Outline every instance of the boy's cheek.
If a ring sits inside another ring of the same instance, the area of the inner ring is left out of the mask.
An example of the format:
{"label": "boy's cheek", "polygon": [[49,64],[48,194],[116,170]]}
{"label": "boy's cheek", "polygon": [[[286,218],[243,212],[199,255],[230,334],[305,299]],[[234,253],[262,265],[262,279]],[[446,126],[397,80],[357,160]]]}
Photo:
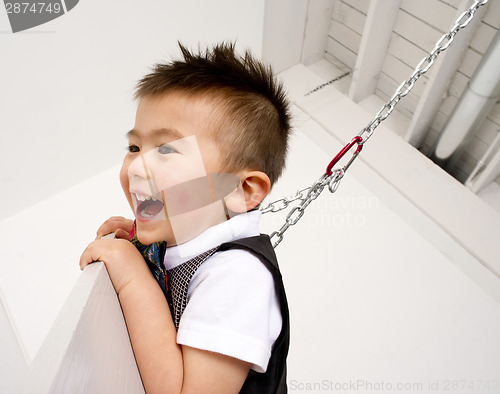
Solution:
{"label": "boy's cheek", "polygon": [[210,192],[209,183],[207,177],[201,177],[185,182],[180,182],[175,185],[162,190],[163,197],[168,216],[172,217],[196,210],[213,202]]}
{"label": "boy's cheek", "polygon": [[125,191],[125,184],[127,187],[126,191],[127,189],[128,191],[128,169],[125,163],[126,162],[124,162],[120,170],[119,179],[120,177],[120,182],[122,186],[122,187]]}
{"label": "boy's cheek", "polygon": [[127,169],[123,166],[120,171],[120,183],[123,191],[129,203],[133,210],[133,204],[131,195],[129,189],[130,191],[129,184],[129,178]]}

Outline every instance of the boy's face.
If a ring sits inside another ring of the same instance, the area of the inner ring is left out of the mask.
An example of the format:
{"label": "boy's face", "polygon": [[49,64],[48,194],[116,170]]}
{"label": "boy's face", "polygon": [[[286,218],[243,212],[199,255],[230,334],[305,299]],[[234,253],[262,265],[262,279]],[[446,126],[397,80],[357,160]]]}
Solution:
{"label": "boy's face", "polygon": [[[180,244],[193,238],[208,228],[227,219],[227,211],[223,202],[224,197],[231,193],[233,210],[244,211],[244,201],[239,178],[231,174],[219,174],[221,165],[219,151],[210,132],[213,127],[213,109],[208,100],[194,98],[175,92],[155,97],[145,97],[139,102],[134,129],[129,132],[129,150],[124,160],[120,175],[121,183],[126,196],[135,214],[137,235],[140,242],[147,244],[159,241],[166,241],[168,245]],[[233,203],[236,194],[236,200],[241,202]]]}

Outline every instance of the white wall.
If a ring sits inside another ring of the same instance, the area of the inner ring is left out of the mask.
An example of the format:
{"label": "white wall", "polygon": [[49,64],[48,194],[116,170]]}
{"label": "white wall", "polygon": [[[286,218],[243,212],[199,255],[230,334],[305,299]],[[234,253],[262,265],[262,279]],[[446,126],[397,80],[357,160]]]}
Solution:
{"label": "white wall", "polygon": [[193,0],[186,2],[173,0],[139,1],[128,0],[114,1],[82,0],[67,14],[48,23],[23,32],[12,34],[4,7],[0,7],[0,133],[3,151],[0,157],[0,187],[2,191],[0,210],[0,220],[120,162],[123,153],[124,135],[133,125],[135,105],[132,100],[133,86],[152,64],[178,54],[177,39],[190,46],[209,44],[222,39],[237,40],[238,48],[249,48],[260,56],[263,36],[264,0],[249,1],[241,0]]}
{"label": "white wall", "polygon": [[272,64],[273,68],[276,72],[280,72],[292,66],[301,62],[302,48],[306,24],[306,17],[308,9],[308,1],[300,0],[267,0],[265,3],[265,17],[262,56],[265,61]]}
{"label": "white wall", "polygon": [[310,64],[324,58],[326,50],[332,10],[334,0],[266,0],[265,4],[264,35],[263,39],[262,56],[265,61],[271,63],[275,72],[281,72],[299,63]]}

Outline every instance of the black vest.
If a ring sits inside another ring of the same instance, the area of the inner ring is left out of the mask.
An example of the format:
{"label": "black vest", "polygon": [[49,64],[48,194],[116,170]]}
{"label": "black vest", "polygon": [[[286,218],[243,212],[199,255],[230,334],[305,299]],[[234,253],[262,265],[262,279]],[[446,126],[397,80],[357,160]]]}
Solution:
{"label": "black vest", "polygon": [[256,256],[266,267],[271,273],[273,277],[282,315],[282,329],[273,347],[267,370],[265,373],[257,373],[251,370],[239,394],[282,394],[287,393],[286,376],[286,360],[288,352],[290,336],[289,319],[289,311],[283,282],[274,250],[270,241],[269,236],[262,234],[261,235],[242,239],[222,244],[217,250],[222,251],[232,249],[241,249],[246,250]]}
{"label": "black vest", "polygon": [[265,373],[258,373],[251,370],[239,394],[287,394],[286,375],[286,360],[288,352],[290,331],[289,326],[289,311],[284,286],[274,250],[271,244],[269,236],[262,234],[258,236],[250,237],[222,244],[174,268],[167,271],[168,285],[168,291],[166,295],[176,328],[178,328],[181,317],[187,304],[187,298],[188,286],[192,277],[201,264],[216,251],[225,251],[231,249],[240,249],[248,251],[258,258],[272,274],[282,316],[282,329],[273,347],[267,369]]}

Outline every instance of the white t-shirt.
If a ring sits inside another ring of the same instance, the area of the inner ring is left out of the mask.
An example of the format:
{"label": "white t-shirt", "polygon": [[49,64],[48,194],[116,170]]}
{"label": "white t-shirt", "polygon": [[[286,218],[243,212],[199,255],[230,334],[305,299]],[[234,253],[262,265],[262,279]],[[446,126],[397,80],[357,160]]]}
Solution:
{"label": "white t-shirt", "polygon": [[[247,251],[236,249],[214,253],[198,268],[188,287],[188,302],[180,321],[177,337],[177,343],[234,357],[252,364],[252,369],[258,372],[266,371],[272,347],[281,330],[282,318],[272,275],[259,259]],[[261,213],[257,210],[236,216],[225,222],[210,228],[197,237],[181,245],[167,248],[164,261],[166,270],[171,269],[198,255],[223,243],[247,237],[259,235],[259,222]]]}

